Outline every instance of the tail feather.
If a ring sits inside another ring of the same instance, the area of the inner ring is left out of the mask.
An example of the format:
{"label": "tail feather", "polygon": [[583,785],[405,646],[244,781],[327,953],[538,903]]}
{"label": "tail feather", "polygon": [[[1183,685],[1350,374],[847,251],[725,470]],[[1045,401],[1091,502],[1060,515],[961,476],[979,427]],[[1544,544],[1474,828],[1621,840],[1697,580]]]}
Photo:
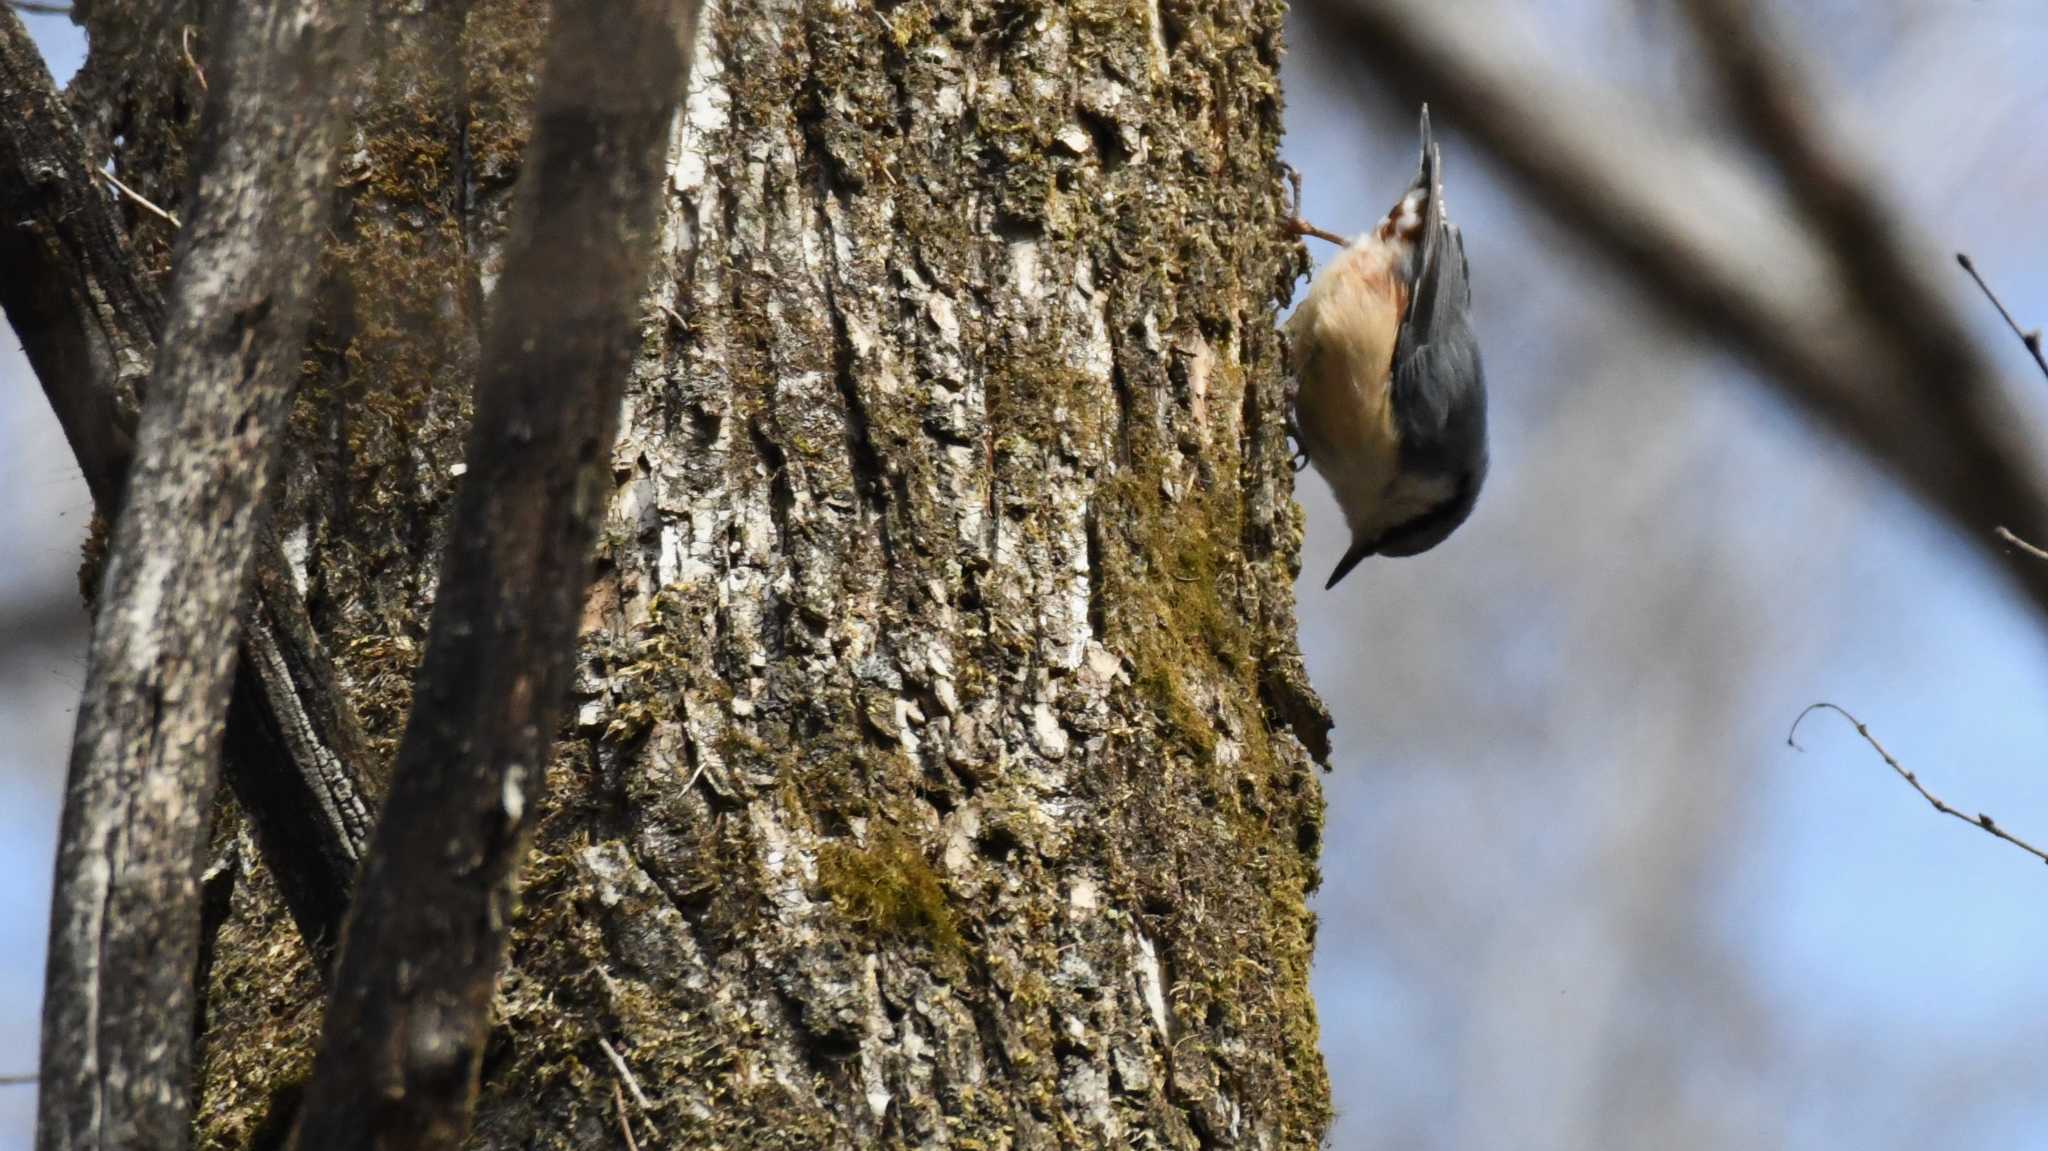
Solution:
{"label": "tail feather", "polygon": [[[1440,151],[1433,135],[1428,108],[1425,103],[1420,114],[1421,163],[1413,188],[1424,191],[1423,220],[1411,270],[1411,300],[1396,350],[1397,361],[1428,342],[1446,292],[1456,292],[1464,282],[1462,240],[1445,216]],[[1462,302],[1453,297],[1450,303]]]}

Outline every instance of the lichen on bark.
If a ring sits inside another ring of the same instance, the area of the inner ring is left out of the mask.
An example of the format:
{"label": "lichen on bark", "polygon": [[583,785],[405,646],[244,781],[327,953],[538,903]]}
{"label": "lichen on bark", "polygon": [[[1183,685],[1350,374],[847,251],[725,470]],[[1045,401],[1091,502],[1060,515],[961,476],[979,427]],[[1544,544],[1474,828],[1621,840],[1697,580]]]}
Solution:
{"label": "lichen on bark", "polygon": [[[1273,322],[1303,257],[1278,231],[1280,3],[721,0],[702,19],[663,239],[613,465],[614,493],[586,614],[577,697],[535,839],[473,1138],[480,1147],[621,1145],[613,1086],[630,1070],[627,1112],[645,1146],[1316,1147],[1329,1113],[1307,982],[1322,805],[1313,766],[1328,725],[1300,669],[1291,599],[1300,535],[1281,423],[1283,353]],[[389,742],[403,718],[466,409],[469,333],[484,306],[519,148],[542,7],[530,0],[474,0],[454,23],[432,3],[383,13],[422,69],[456,55],[457,81],[365,90],[330,267],[329,325],[310,359],[279,523],[366,726]],[[257,867],[216,943],[200,1134],[210,1147],[261,1146],[308,1061],[319,984]],[[137,18],[101,0],[102,22]]]}

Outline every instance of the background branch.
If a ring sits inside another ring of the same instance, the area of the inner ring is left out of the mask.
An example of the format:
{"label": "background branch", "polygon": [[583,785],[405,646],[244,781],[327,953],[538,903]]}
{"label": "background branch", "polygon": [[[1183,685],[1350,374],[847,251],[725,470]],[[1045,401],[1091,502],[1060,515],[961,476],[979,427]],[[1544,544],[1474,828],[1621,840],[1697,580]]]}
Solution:
{"label": "background branch", "polygon": [[298,1149],[458,1148],[467,1131],[530,813],[540,804],[558,714],[570,682],[592,543],[610,490],[608,459],[637,336],[635,323],[650,261],[670,126],[680,96],[696,7],[690,0],[558,0],[517,217],[483,352],[467,459],[435,601],[426,652],[393,781],[349,917],[315,1070],[291,1140]]}
{"label": "background branch", "polygon": [[[63,428],[102,518],[114,520],[130,460],[141,396],[162,328],[162,301],[137,264],[106,196],[94,186],[89,155],[29,34],[14,14],[0,6],[0,104],[20,114],[0,117],[0,209],[11,226],[0,230],[0,302]],[[316,638],[278,542],[266,531],[259,537],[253,589],[242,613],[244,633],[226,731],[225,776],[255,828],[257,841],[306,940],[317,956],[328,954],[340,923],[368,833],[373,800],[367,777],[368,747],[325,650]]]}
{"label": "background branch", "polygon": [[328,0],[253,0],[230,8],[224,20],[222,81],[201,122],[194,205],[175,263],[165,330],[111,542],[72,753],[59,844],[45,995],[38,1142],[43,1151],[124,1147],[179,1148],[191,1141],[191,1064],[200,927],[200,870],[238,630],[236,619],[262,501],[305,337],[339,143],[341,78],[360,13]]}

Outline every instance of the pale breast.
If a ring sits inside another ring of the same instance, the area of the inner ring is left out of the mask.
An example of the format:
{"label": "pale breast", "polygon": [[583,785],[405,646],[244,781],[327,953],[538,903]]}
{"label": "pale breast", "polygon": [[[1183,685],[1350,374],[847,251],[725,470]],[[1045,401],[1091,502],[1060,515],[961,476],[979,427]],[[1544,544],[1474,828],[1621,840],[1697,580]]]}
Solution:
{"label": "pale breast", "polygon": [[1308,458],[1331,487],[1354,531],[1381,520],[1380,506],[1398,469],[1398,443],[1391,411],[1388,384],[1405,288],[1393,274],[1388,250],[1370,237],[1344,250],[1317,278],[1287,324],[1298,381],[1297,416]]}

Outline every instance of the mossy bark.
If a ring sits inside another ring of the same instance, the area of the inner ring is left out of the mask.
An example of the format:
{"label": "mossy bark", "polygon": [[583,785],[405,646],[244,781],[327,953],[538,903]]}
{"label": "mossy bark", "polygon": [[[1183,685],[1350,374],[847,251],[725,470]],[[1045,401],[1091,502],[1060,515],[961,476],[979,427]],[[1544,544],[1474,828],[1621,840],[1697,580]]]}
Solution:
{"label": "mossy bark", "polygon": [[[536,834],[473,1139],[479,1147],[621,1147],[620,1106],[643,1147],[1315,1147],[1329,1115],[1308,980],[1321,801],[1313,764],[1328,725],[1300,670],[1291,591],[1300,535],[1282,427],[1282,350],[1273,322],[1302,258],[1280,233],[1278,0],[1111,2],[723,0],[706,8],[614,471],[616,486],[586,616],[574,709]],[[320,331],[309,352],[277,527],[310,610],[382,755],[403,724],[464,434],[477,318],[488,303],[545,15],[538,0],[421,1],[380,11],[381,62],[360,88]],[[281,1134],[317,1032],[320,980],[259,864],[247,864],[213,946],[199,1134],[206,1147],[261,1146]],[[102,0],[80,5],[96,54],[74,96],[131,181],[175,201],[193,84],[176,25],[198,7]]]}

